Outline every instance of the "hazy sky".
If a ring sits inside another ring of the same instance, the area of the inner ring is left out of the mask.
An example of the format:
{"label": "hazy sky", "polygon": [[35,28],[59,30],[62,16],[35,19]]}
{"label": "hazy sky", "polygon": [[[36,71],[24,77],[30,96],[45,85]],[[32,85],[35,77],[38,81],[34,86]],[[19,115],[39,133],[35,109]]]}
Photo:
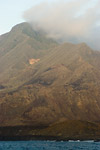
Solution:
{"label": "hazy sky", "polygon": [[[13,25],[17,25],[16,24],[21,22],[24,21],[23,16],[23,12],[28,9],[35,5],[40,3],[44,1],[44,0],[0,0],[0,34],[4,33],[10,30]],[[45,0],[46,2],[56,1],[58,0]],[[94,0],[93,4],[94,3],[95,3],[96,0]],[[63,0],[59,0],[61,1]],[[65,0],[67,1],[69,0]]]}
{"label": "hazy sky", "polygon": [[19,23],[24,21],[23,16],[24,11],[37,4],[43,1],[44,0],[0,0],[0,35],[8,31],[15,25],[18,23]]}
{"label": "hazy sky", "polygon": [[100,41],[99,43],[100,35],[100,0],[15,0],[0,0],[0,34],[2,34],[8,31],[15,25],[21,22],[26,21],[30,22],[31,23],[33,27],[43,29],[48,33],[48,36],[50,36],[56,39],[64,40],[66,41],[79,43],[80,42],[85,42],[89,45],[93,47],[95,49],[100,49]]}

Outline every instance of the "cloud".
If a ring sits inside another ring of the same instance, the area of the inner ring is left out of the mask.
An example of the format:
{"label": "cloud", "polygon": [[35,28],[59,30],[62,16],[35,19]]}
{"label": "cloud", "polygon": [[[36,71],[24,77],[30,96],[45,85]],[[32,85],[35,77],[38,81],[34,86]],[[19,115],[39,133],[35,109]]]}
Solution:
{"label": "cloud", "polygon": [[47,32],[48,36],[61,41],[72,42],[76,43],[85,42],[93,48],[96,49],[100,49],[100,41],[99,43],[100,35],[100,1],[98,0],[69,0],[71,1],[65,0],[56,0],[53,2],[45,1],[31,8],[25,12],[24,13],[24,19],[30,23],[32,24],[33,28],[37,30],[40,29],[45,30],[43,31]]}

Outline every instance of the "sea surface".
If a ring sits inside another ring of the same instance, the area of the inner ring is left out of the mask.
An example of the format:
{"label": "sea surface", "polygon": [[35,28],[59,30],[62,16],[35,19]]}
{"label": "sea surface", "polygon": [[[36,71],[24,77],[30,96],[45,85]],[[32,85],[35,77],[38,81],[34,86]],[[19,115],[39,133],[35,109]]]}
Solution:
{"label": "sea surface", "polygon": [[0,150],[100,150],[100,142],[88,141],[81,141],[83,142],[77,141],[72,141],[66,142],[60,141],[62,142],[50,141],[1,141],[0,144]]}

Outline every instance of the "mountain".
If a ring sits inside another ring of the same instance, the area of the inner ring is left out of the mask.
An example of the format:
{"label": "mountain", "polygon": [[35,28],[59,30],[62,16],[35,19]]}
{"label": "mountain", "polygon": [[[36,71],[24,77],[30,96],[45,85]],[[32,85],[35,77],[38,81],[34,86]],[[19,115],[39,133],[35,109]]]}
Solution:
{"label": "mountain", "polygon": [[[13,89],[16,86],[18,86],[23,83],[20,74],[28,70],[29,68],[29,60],[33,59],[32,58],[36,59],[40,58],[39,59],[47,53],[49,48],[55,47],[57,43],[51,39],[47,38],[44,32],[42,31],[37,31],[33,30],[31,26],[27,23],[21,23],[12,28],[12,29],[9,33],[5,34],[0,37],[0,85],[4,84],[2,85],[5,87],[11,88],[13,85]],[[14,81],[17,80],[17,82]],[[19,77],[18,75],[19,73]]]}
{"label": "mountain", "polygon": [[[12,28],[10,32],[5,34],[0,37],[0,126],[8,126],[12,127],[19,126],[31,126],[35,128],[46,128],[36,133],[37,135],[56,136],[60,126],[63,126],[61,133],[61,135],[65,133],[65,128],[70,128],[67,126],[71,126],[69,133],[66,130],[66,134],[73,132],[72,135],[75,136],[74,131],[78,130],[76,124],[78,124],[79,129],[81,136],[84,131],[84,136],[86,136],[85,132],[90,131],[87,136],[93,135],[91,131],[94,129],[94,136],[100,133],[100,129],[99,125],[100,119],[100,63],[100,52],[93,50],[84,43],[76,44],[69,43],[65,43],[59,44],[54,40],[47,37],[46,33],[40,30],[39,31],[33,30],[31,26],[27,23],[21,23]],[[72,131],[72,124],[76,126],[74,128]],[[87,123],[89,126],[88,128]]]}

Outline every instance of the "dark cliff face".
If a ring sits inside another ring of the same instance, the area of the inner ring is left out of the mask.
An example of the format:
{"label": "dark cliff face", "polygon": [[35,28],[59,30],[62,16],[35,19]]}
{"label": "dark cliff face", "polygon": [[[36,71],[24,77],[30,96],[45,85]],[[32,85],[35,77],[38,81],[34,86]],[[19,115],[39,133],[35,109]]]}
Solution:
{"label": "dark cliff face", "polygon": [[[46,37],[45,33],[38,31],[34,31],[27,22],[22,24],[15,26],[10,32],[5,35],[1,36],[0,43],[0,107],[0,125],[3,126],[29,125],[36,126],[47,126],[55,122],[61,122],[64,120],[76,120],[91,121],[95,122],[100,121],[100,60],[100,52],[92,51],[87,45],[83,43],[77,45],[69,43],[62,44],[58,44],[54,41]],[[30,60],[33,62],[30,64]]]}

